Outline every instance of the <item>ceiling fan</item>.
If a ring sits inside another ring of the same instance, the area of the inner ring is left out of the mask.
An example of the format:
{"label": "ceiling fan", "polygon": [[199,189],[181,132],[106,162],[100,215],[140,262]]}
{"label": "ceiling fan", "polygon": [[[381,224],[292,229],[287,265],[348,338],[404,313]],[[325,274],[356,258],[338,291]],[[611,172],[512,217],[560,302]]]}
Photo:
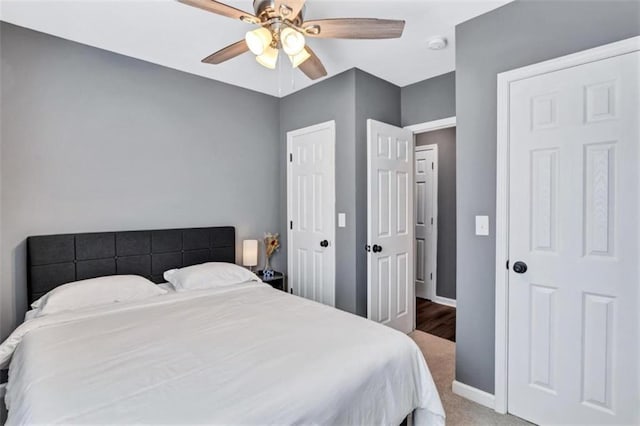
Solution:
{"label": "ceiling fan", "polygon": [[239,20],[246,23],[260,25],[257,29],[247,32],[245,39],[228,46],[203,59],[202,63],[219,64],[248,51],[254,53],[258,62],[267,68],[276,69],[280,48],[288,56],[294,68],[299,67],[301,71],[313,80],[326,76],[327,72],[321,61],[306,43],[305,36],[315,38],[362,39],[388,39],[401,37],[405,24],[404,20],[395,20],[360,18],[346,18],[313,20],[305,21],[303,16],[305,0],[254,0],[255,15],[214,0],[177,0],[182,3],[224,16]]}

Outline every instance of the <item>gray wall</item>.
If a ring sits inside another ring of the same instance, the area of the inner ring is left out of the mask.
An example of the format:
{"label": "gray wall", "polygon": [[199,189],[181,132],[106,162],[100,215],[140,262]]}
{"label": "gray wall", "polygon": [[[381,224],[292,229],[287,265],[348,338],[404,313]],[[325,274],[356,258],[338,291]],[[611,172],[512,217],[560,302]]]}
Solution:
{"label": "gray wall", "polygon": [[399,87],[360,70],[356,70],[355,86],[356,90],[355,108],[356,178],[356,189],[355,196],[357,213],[356,218],[356,298],[357,302],[356,311],[359,315],[367,316],[367,254],[364,249],[367,239],[367,120],[372,119],[394,125],[400,126],[400,111],[401,91]]}
{"label": "gray wall", "polygon": [[417,124],[454,116],[456,115],[455,76],[455,72],[450,72],[401,88],[401,110],[402,126]]}
{"label": "gray wall", "polygon": [[343,212],[347,215],[346,228],[336,228],[336,307],[351,312],[356,313],[356,249],[356,204],[354,196],[356,192],[355,101],[355,87],[356,71],[352,69],[281,99],[280,104],[280,185],[282,189],[280,201],[280,222],[283,233],[283,243],[282,258],[286,263],[286,231],[287,227],[286,204],[286,132],[332,120],[336,122],[335,168],[336,172],[336,213]]}
{"label": "gray wall", "polygon": [[[449,298],[456,299],[456,155],[456,143],[455,128],[419,134],[416,138],[416,145],[438,144],[439,154],[438,201],[438,246],[437,269],[437,295]],[[450,72],[401,88],[401,119],[402,127],[441,119],[456,116],[456,84],[455,72]]]}
{"label": "gray wall", "polygon": [[[457,209],[458,215],[457,254],[457,323],[456,380],[491,393],[494,389],[495,242],[496,158],[496,77],[498,73],[634,36],[640,34],[640,1],[516,1],[489,13],[456,26],[456,67],[457,143]],[[489,215],[491,235],[487,237],[474,236],[474,215]]]}
{"label": "gray wall", "polygon": [[456,300],[456,128],[454,127],[420,134],[416,136],[416,146],[431,145],[438,145],[438,223],[436,290],[436,295]]}
{"label": "gray wall", "polygon": [[347,213],[346,228],[336,228],[336,307],[366,317],[367,290],[366,252],[362,249],[366,242],[367,217],[366,213],[367,193],[367,139],[366,120],[370,118],[396,125],[400,125],[400,88],[358,69],[352,69],[281,99],[280,109],[282,146],[281,151],[282,166],[281,179],[283,188],[281,203],[282,226],[286,234],[286,132],[330,120],[336,120],[336,213]]}
{"label": "gray wall", "polygon": [[280,164],[278,99],[2,23],[0,27],[1,47],[1,212],[0,234],[2,238],[0,295],[2,338],[22,319],[26,304],[25,263],[25,238],[29,235],[72,232],[222,225],[236,225],[238,243],[245,237],[261,238],[264,231],[280,231]]}

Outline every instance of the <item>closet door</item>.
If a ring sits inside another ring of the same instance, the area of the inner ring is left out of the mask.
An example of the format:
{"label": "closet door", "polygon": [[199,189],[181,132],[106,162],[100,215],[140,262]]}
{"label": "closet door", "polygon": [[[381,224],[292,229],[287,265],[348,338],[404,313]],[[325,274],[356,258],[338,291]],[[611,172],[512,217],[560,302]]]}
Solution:
{"label": "closet door", "polygon": [[287,133],[288,159],[287,177],[288,233],[288,282],[292,293],[331,306],[335,305],[335,158],[335,122],[331,121]]}
{"label": "closet door", "polygon": [[437,217],[436,213],[437,199],[437,145],[417,146],[415,152],[415,165],[414,169],[415,185],[415,219],[416,265],[415,282],[416,296],[435,301],[436,293]]}
{"label": "closet door", "polygon": [[538,424],[636,424],[640,423],[638,334],[640,229],[639,225],[640,149],[638,118],[640,114],[640,52],[633,52],[512,82],[510,86],[509,140],[510,156],[509,225],[508,408],[510,412]]}

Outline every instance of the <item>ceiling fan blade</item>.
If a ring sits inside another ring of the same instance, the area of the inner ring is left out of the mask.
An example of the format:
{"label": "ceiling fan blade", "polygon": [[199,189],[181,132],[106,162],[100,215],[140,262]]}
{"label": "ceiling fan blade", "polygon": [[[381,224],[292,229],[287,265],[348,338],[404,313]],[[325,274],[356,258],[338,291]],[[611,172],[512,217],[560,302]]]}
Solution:
{"label": "ceiling fan blade", "polygon": [[290,20],[294,20],[298,16],[305,4],[305,0],[275,0],[274,5],[274,10],[279,14],[285,18]]}
{"label": "ceiling fan blade", "polygon": [[299,69],[305,74],[312,80],[318,79],[327,75],[327,71],[320,60],[310,47],[306,46],[305,49],[311,56],[311,57],[299,65]]}
{"label": "ceiling fan blade", "polygon": [[201,62],[211,64],[219,64],[242,54],[249,50],[245,40],[241,40],[222,49],[203,59]]}
{"label": "ceiling fan blade", "polygon": [[405,26],[405,21],[401,20],[371,19],[373,18],[340,18],[336,19],[313,20],[304,22],[302,26],[305,31],[305,34],[311,37],[328,38],[353,39],[388,39],[401,37]]}
{"label": "ceiling fan blade", "polygon": [[245,22],[252,23],[259,23],[260,21],[257,17],[252,14],[222,3],[212,0],[177,0],[184,4],[198,8],[221,15],[235,19],[239,19]]}

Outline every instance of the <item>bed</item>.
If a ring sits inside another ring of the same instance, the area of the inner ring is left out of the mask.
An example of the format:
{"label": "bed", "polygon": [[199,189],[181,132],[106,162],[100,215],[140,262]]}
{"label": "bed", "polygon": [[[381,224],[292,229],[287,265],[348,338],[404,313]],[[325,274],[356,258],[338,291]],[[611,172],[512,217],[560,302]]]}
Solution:
{"label": "bed", "polygon": [[[418,346],[404,334],[365,319],[275,289],[263,283],[254,281],[230,286],[187,292],[171,292],[153,299],[98,306],[25,320],[0,347],[0,366],[10,363],[6,399],[9,412],[7,424],[391,424],[399,424],[412,412],[414,425],[444,424],[444,412],[430,373]],[[28,241],[29,301],[68,281],[118,274],[138,274],[161,284],[162,271],[212,261],[235,261],[235,232],[233,227],[31,237]]]}

